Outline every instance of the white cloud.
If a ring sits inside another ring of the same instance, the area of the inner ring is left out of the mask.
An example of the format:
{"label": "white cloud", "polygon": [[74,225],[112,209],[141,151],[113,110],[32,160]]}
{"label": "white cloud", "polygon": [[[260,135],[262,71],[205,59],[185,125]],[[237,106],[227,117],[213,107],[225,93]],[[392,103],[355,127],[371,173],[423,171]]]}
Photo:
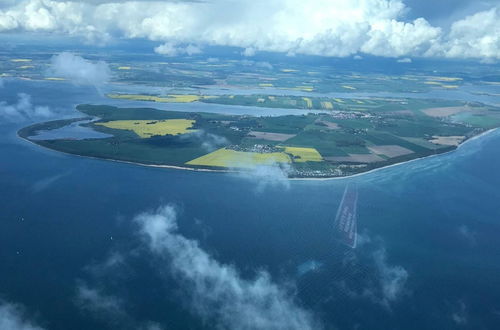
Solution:
{"label": "white cloud", "polygon": [[162,55],[174,57],[175,56],[187,55],[190,56],[194,55],[201,54],[202,52],[201,48],[197,46],[189,44],[188,46],[184,47],[176,45],[177,44],[167,42],[167,43],[161,45],[155,48],[154,49],[155,52]]}
{"label": "white cloud", "polygon": [[268,188],[277,188],[290,189],[290,183],[289,176],[292,170],[291,165],[284,163],[268,163],[270,164],[261,165],[240,171],[235,175],[256,184],[256,192],[261,193]]}
{"label": "white cloud", "polygon": [[155,213],[144,213],[137,216],[135,220],[140,227],[141,236],[146,243],[151,253],[162,260],[168,261],[169,267],[176,278],[183,282],[183,286],[191,298],[191,305],[196,313],[205,319],[217,321],[219,328],[238,329],[315,329],[319,328],[309,313],[296,305],[291,295],[282,287],[272,282],[269,274],[264,271],[259,272],[254,279],[244,279],[234,266],[221,264],[199,246],[198,242],[184,237],[177,232],[176,211],[172,206],[160,207]]}
{"label": "white cloud", "polygon": [[403,59],[398,59],[397,62],[400,63],[412,63],[412,59],[410,58],[401,58]]}
{"label": "white cloud", "polygon": [[11,104],[6,103],[8,102],[2,101],[0,103],[0,117],[8,121],[17,122],[28,120],[44,119],[52,117],[54,114],[49,107],[45,106],[33,106],[30,95],[23,93],[19,93],[17,103]]}
{"label": "white cloud", "polygon": [[383,248],[375,251],[373,255],[379,276],[380,285],[382,290],[382,302],[387,305],[392,302],[397,300],[404,291],[404,289],[408,276],[408,272],[402,267],[397,265],[395,266],[389,265],[387,262],[386,250]]}
{"label": "white cloud", "polygon": [[[403,20],[408,9],[401,0],[314,0],[306,1],[296,0],[256,1],[232,0],[195,1],[191,2],[168,1],[79,2],[44,0],[27,0],[0,10],[0,31],[29,31],[52,32],[82,36],[91,41],[105,41],[112,37],[144,38],[165,43],[157,48],[157,52],[168,55],[174,53],[197,54],[200,50],[197,45],[217,45],[242,47],[244,55],[251,56],[259,51],[283,52],[289,54],[307,54],[329,56],[349,56],[361,52],[373,55],[394,57],[407,56],[438,56],[468,58],[499,58],[499,10],[494,9],[476,14],[454,23],[449,34],[445,34],[441,28],[430,25],[423,17],[410,22]],[[189,45],[179,49],[178,44]]]}
{"label": "white cloud", "polygon": [[364,276],[360,277],[353,275],[353,278],[348,278],[337,283],[337,287],[344,293],[352,298],[361,299],[367,299],[390,310],[392,305],[397,302],[409,292],[406,285],[409,275],[408,271],[402,266],[390,264],[387,260],[387,252],[383,240],[379,237],[372,238],[366,231],[358,235],[358,245],[356,249],[357,253],[353,254],[347,255],[343,261],[344,266],[347,266],[352,271],[353,267],[357,268],[361,263],[364,267],[368,265],[373,269],[372,276],[368,277]]}
{"label": "white cloud", "polygon": [[77,304],[82,309],[90,312],[99,317],[103,317],[109,319],[119,319],[125,317],[122,305],[123,303],[120,298],[111,295],[107,295],[97,288],[93,288],[84,283],[80,283],[77,287]]}
{"label": "white cloud", "polygon": [[108,66],[104,61],[92,62],[82,57],[68,52],[64,52],[52,57],[51,62],[51,67],[49,71],[50,75],[65,78],[75,83],[79,84],[92,85],[97,87],[102,85],[109,81],[110,77],[110,70]]}
{"label": "white cloud", "polygon": [[443,56],[451,58],[475,58],[495,60],[500,60],[500,8],[492,8],[491,10],[483,11],[467,17],[452,24],[450,32],[445,43],[430,50],[431,55]]}
{"label": "white cloud", "polygon": [[207,133],[204,129],[199,129],[189,134],[181,135],[179,138],[183,140],[197,140],[197,143],[201,143],[202,148],[206,150],[207,152],[211,152],[220,147],[227,145],[231,143],[224,137],[211,133]]}
{"label": "white cloud", "polygon": [[466,325],[468,321],[468,317],[467,306],[463,300],[459,300],[456,307],[454,309],[456,310],[452,313],[451,317],[454,322],[458,325],[462,326]]}
{"label": "white cloud", "polygon": [[458,227],[458,232],[460,236],[464,239],[471,245],[475,245],[477,242],[476,237],[476,233],[471,230],[467,225],[463,224]]}
{"label": "white cloud", "polygon": [[423,18],[420,18],[411,23],[407,23],[394,20],[382,20],[372,23],[370,31],[368,33],[369,38],[361,47],[362,51],[369,54],[389,57],[398,56],[402,56],[408,54],[422,54],[431,46],[436,43],[441,34],[441,29],[433,27]]}
{"label": "white cloud", "polygon": [[62,173],[51,176],[37,181],[33,184],[31,188],[31,192],[35,193],[39,193],[49,188],[56,182],[60,179],[70,174],[72,172],[69,171]]}
{"label": "white cloud", "polygon": [[269,62],[265,61],[261,62],[256,62],[256,67],[262,68],[270,70],[274,69],[273,68],[273,67]]}
{"label": "white cloud", "polygon": [[34,324],[33,321],[29,320],[26,318],[24,309],[21,306],[0,301],[0,329],[5,330],[42,330],[44,329]]}
{"label": "white cloud", "polygon": [[243,56],[248,57],[252,57],[256,55],[256,49],[252,47],[248,47],[247,49],[246,47],[242,53]]}

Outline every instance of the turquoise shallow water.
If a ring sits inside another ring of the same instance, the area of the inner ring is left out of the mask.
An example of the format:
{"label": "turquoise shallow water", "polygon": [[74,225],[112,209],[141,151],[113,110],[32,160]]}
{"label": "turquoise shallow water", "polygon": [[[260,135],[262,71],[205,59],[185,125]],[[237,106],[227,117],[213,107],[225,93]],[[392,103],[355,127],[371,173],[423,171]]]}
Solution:
{"label": "turquoise shallow water", "polygon": [[[285,181],[215,173],[204,173],[143,167],[66,155],[40,148],[17,138],[15,132],[24,124],[3,124],[0,129],[4,137],[0,142],[0,263],[0,297],[5,301],[21,303],[39,323],[49,329],[125,328],[151,319],[165,327],[191,329],[214,326],[216,322],[203,323],[189,301],[189,289],[183,282],[167,276],[169,263],[155,264],[144,253],[132,218],[138,213],[171,203],[177,206],[179,233],[184,237],[196,240],[217,262],[234,265],[243,278],[254,279],[257,270],[267,270],[273,282],[291,291],[297,305],[309,311],[328,329],[461,329],[495,329],[500,322],[500,194],[498,188],[500,184],[500,130],[469,142],[455,152],[412,162],[347,179],[326,181]],[[339,246],[332,238],[333,221],[346,184],[356,184],[358,191],[358,248],[352,250]],[[83,283],[120,297],[124,302],[126,321],[95,314],[81,308],[76,298],[77,288]],[[97,276],[94,266],[104,261],[111,252],[127,255],[126,265],[119,271]]]}

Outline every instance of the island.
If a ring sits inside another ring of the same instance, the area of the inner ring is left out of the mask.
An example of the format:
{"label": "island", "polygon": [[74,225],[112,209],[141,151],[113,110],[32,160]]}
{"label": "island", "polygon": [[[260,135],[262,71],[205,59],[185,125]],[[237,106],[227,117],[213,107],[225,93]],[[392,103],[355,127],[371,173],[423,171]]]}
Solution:
{"label": "island", "polygon": [[[280,166],[290,178],[329,178],[350,176],[394,164],[451,151],[465,141],[486,131],[500,126],[500,108],[472,102],[418,99],[367,99],[348,107],[350,101],[338,100],[331,101],[318,99],[307,100],[299,99],[309,108],[323,108],[323,110],[279,116],[258,116],[160,110],[151,108],[123,108],[106,105],[83,104],[76,107],[82,117],[38,123],[21,129],[18,133],[20,137],[44,147],[71,154],[148,165],[207,171],[250,171],[261,166]],[[36,138],[43,132],[56,132],[70,125],[83,127],[102,135],[76,138],[66,135],[52,134],[52,138]],[[264,97],[267,104],[280,97],[258,95],[233,98],[222,96],[218,98],[204,97],[207,102],[239,102],[264,103],[259,100]],[[336,107],[334,102],[345,105]],[[312,102],[312,107],[307,106],[308,101]]]}

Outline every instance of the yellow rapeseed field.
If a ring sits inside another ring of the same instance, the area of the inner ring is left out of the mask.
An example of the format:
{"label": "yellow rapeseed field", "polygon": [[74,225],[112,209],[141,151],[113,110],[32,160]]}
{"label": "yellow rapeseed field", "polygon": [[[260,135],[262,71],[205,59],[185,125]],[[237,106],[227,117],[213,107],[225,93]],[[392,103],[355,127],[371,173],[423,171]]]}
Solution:
{"label": "yellow rapeseed field", "polygon": [[321,104],[323,109],[332,110],[333,108],[333,104],[331,102],[327,101],[322,101]]}
{"label": "yellow rapeseed field", "polygon": [[101,123],[97,123],[95,124],[115,129],[131,130],[132,131],[142,138],[148,138],[154,135],[177,135],[197,131],[195,130],[190,130],[194,123],[194,120],[180,119],[171,119],[167,120],[119,120]]}
{"label": "yellow rapeseed field", "polygon": [[281,152],[267,153],[245,152],[232,150],[224,148],[222,148],[213,152],[190,161],[185,164],[189,165],[208,166],[214,167],[237,168],[253,168],[259,165],[271,165],[277,163],[290,163],[291,161],[289,156],[285,153]]}
{"label": "yellow rapeseed field", "polygon": [[303,91],[310,92],[314,91],[314,87],[313,86],[309,86],[303,85],[305,86],[297,86],[296,89]]}
{"label": "yellow rapeseed field", "polygon": [[447,82],[455,82],[463,80],[462,78],[454,77],[432,77],[429,79],[433,80]]}
{"label": "yellow rapeseed field", "polygon": [[314,148],[292,147],[285,147],[285,153],[290,154],[293,156],[293,161],[296,162],[305,162],[309,161],[318,162],[324,161],[320,153]]}
{"label": "yellow rapeseed field", "polygon": [[310,99],[311,98],[303,97],[303,99],[306,103],[307,108],[312,108],[313,106],[312,100]]}

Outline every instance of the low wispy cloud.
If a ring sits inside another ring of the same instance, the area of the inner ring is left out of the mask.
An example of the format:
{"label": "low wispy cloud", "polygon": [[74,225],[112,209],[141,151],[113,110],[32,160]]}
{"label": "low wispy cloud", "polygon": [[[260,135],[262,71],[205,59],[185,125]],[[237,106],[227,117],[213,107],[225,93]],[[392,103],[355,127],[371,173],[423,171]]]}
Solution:
{"label": "low wispy cloud", "polygon": [[315,321],[311,314],[297,305],[292,296],[285,288],[273,282],[267,272],[261,271],[252,279],[243,278],[234,266],[222,264],[200,247],[197,241],[191,240],[178,233],[176,209],[172,206],[164,206],[154,212],[141,214],[134,218],[139,227],[141,236],[151,254],[166,264],[175,278],[182,283],[190,302],[193,311],[206,320],[216,322],[219,328],[230,329],[318,329],[319,325]]}
{"label": "low wispy cloud", "polygon": [[292,171],[292,169],[290,165],[286,163],[280,163],[274,162],[268,164],[255,166],[241,171],[241,169],[238,171],[237,176],[253,183],[256,185],[256,192],[261,193],[269,188],[275,188],[290,189],[290,183],[289,176]]}
{"label": "low wispy cloud", "polygon": [[103,262],[95,262],[85,267],[85,271],[90,275],[88,280],[78,280],[76,285],[74,302],[81,311],[94,319],[109,325],[112,328],[128,330],[161,330],[162,328],[158,323],[147,320],[145,321],[136,319],[132,312],[134,301],[126,298],[127,296],[124,291],[119,289],[121,282],[129,280],[130,270],[127,258],[134,254],[130,251],[125,255],[114,250]]}
{"label": "low wispy cloud", "polygon": [[186,55],[191,56],[199,54],[203,52],[201,48],[197,46],[190,44],[184,47],[176,44],[167,42],[159,46],[154,48],[154,51],[159,54],[172,57]]}
{"label": "low wispy cloud", "polygon": [[476,233],[471,230],[467,225],[463,224],[458,227],[458,231],[459,235],[471,245],[475,245],[477,242],[476,237]]}
{"label": "low wispy cloud", "polygon": [[381,248],[374,252],[373,255],[375,263],[379,276],[379,281],[382,294],[381,298],[382,298],[381,302],[385,305],[389,306],[389,304],[397,300],[404,292],[406,282],[408,278],[408,273],[402,266],[396,265],[390,265],[387,261],[387,256],[385,248]]}
{"label": "low wispy cloud", "polygon": [[457,305],[453,307],[454,311],[451,316],[452,321],[458,325],[462,326],[466,325],[468,321],[468,317],[467,306],[463,300],[459,300],[456,304]]}
{"label": "low wispy cloud", "polygon": [[271,70],[274,68],[269,62],[265,61],[256,61],[245,59],[243,60],[241,60],[240,63],[245,66],[254,66],[258,68],[262,68],[264,69]]}
{"label": "low wispy cloud", "polygon": [[33,105],[32,101],[31,96],[25,93],[18,93],[18,98],[16,103],[10,104],[4,101],[0,101],[0,118],[8,121],[15,122],[19,122],[29,120],[44,119],[52,117],[54,114],[48,106],[41,106]]}
{"label": "low wispy cloud", "polygon": [[256,55],[256,49],[252,47],[247,47],[249,48],[245,48],[241,54],[242,55],[246,57],[252,57]]}
{"label": "low wispy cloud", "polygon": [[391,306],[398,301],[409,292],[406,285],[409,275],[408,271],[402,266],[392,264],[388,261],[387,252],[384,242],[380,237],[372,238],[366,232],[358,236],[358,245],[356,251],[346,256],[342,264],[352,272],[352,269],[361,269],[367,267],[363,272],[369,271],[372,276],[359,278],[355,276],[341,281],[337,285],[339,289],[352,298],[361,299],[368,299],[375,303],[380,305],[391,311]]}
{"label": "low wispy cloud", "polygon": [[38,193],[43,191],[49,188],[56,182],[60,179],[70,174],[72,172],[68,171],[66,172],[51,176],[45,178],[37,181],[32,185],[31,190],[34,193]]}
{"label": "low wispy cloud", "polygon": [[406,64],[412,63],[412,59],[410,58],[401,58],[403,59],[398,59],[397,62],[400,63],[408,63]]}
{"label": "low wispy cloud", "polygon": [[43,330],[43,328],[37,325],[33,321],[28,318],[25,311],[23,307],[19,305],[0,301],[0,329],[5,330]]}
{"label": "low wispy cloud", "polygon": [[207,152],[211,152],[223,146],[230,144],[230,143],[225,137],[221,136],[211,133],[209,133],[202,129],[199,129],[189,134],[181,135],[180,139],[196,139]]}
{"label": "low wispy cloud", "polygon": [[52,57],[51,62],[51,66],[47,73],[51,76],[61,77],[69,80],[77,84],[94,86],[97,88],[108,82],[111,77],[111,72],[106,62],[102,61],[93,62],[73,53],[64,52]]}
{"label": "low wispy cloud", "polygon": [[77,292],[76,297],[78,306],[82,309],[90,312],[98,317],[108,320],[122,319],[125,315],[122,305],[123,303],[121,299],[115,296],[106,294],[100,289],[88,286],[87,284],[82,282],[77,287]]}
{"label": "low wispy cloud", "polygon": [[263,62],[256,62],[256,67],[262,68],[270,70],[274,69],[273,68],[273,67],[270,63],[266,61],[261,61]]}

